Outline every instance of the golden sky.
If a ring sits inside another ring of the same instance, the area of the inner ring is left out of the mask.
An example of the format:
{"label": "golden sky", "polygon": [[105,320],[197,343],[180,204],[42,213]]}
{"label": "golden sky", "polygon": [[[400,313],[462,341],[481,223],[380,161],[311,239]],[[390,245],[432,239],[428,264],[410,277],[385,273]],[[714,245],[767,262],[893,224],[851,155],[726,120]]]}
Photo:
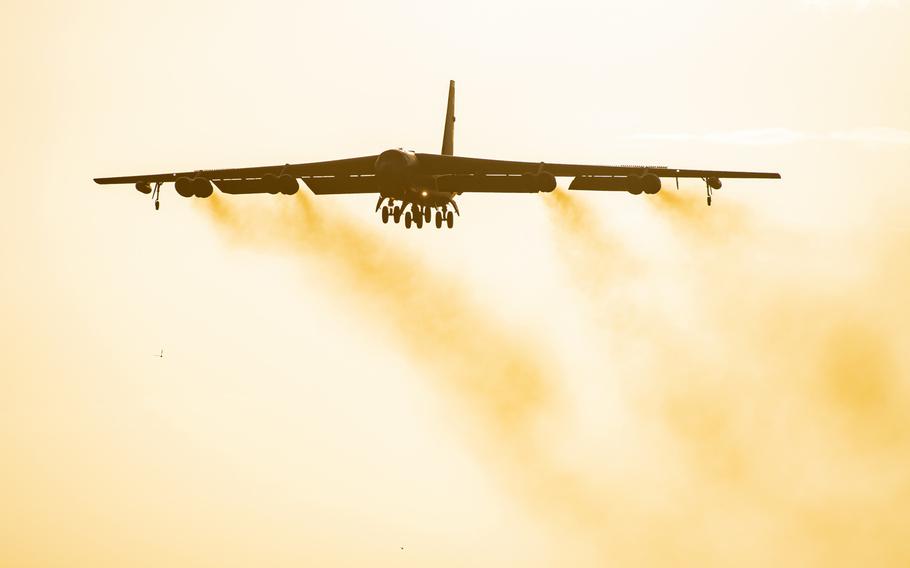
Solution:
{"label": "golden sky", "polygon": [[[21,3],[8,6],[0,28],[3,206],[0,227],[0,566],[175,566],[754,565],[907,565],[910,560],[910,328],[908,248],[910,101],[910,7],[903,1],[579,2],[337,3],[87,2],[75,4]],[[382,226],[370,197],[254,196],[185,200],[166,187],[160,212],[131,187],[95,186],[96,176],[311,161],[377,153],[394,146],[435,153],[440,146],[448,79],[457,80],[456,154],[492,158],[781,171],[782,181],[727,181],[709,210],[695,181],[652,197],[612,194],[466,195],[454,231]]]}

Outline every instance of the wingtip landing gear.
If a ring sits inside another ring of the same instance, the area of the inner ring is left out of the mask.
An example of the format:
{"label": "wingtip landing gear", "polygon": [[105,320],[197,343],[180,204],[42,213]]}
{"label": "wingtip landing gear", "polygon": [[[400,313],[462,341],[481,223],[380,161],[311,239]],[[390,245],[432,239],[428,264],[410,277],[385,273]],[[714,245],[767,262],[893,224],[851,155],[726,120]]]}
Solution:
{"label": "wingtip landing gear", "polygon": [[154,206],[156,211],[160,209],[160,200],[159,202],[160,194],[160,189],[163,182],[156,182],[152,192],[152,197],[154,201]]}
{"label": "wingtip landing gear", "polygon": [[706,184],[707,204],[709,207],[712,203],[712,196],[714,190],[718,190],[722,187],[722,183],[720,179],[716,177],[707,177],[703,178]]}

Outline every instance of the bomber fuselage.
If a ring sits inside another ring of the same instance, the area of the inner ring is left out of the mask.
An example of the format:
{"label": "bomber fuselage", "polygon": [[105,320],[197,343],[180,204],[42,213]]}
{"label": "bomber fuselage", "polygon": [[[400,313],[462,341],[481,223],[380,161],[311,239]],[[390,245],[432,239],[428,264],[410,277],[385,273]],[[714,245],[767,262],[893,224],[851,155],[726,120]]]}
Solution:
{"label": "bomber fuselage", "polygon": [[391,149],[383,152],[377,157],[374,168],[381,196],[402,201],[406,203],[414,203],[421,206],[440,207],[451,202],[455,194],[451,192],[438,190],[437,185],[438,176],[421,174],[419,160],[414,152],[398,149]]}

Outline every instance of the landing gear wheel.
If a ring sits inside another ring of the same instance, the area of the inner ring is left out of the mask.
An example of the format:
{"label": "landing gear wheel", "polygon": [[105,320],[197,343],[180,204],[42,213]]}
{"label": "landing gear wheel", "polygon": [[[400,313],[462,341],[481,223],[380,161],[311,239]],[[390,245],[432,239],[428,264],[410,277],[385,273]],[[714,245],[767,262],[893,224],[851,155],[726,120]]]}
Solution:
{"label": "landing gear wheel", "polygon": [[424,220],[427,224],[431,221],[432,217],[432,213],[429,207],[425,207],[424,210]]}
{"label": "landing gear wheel", "polygon": [[160,204],[158,200],[157,199],[154,203],[155,208],[157,211],[160,207]]}
{"label": "landing gear wheel", "polygon": [[414,214],[414,222],[415,222],[418,229],[423,227],[423,221],[424,217],[423,212],[419,211]]}
{"label": "landing gear wheel", "polygon": [[396,206],[393,211],[393,217],[394,221],[396,224],[400,222],[401,218],[401,212],[400,208]]}
{"label": "landing gear wheel", "polygon": [[443,220],[443,216],[442,216],[441,212],[437,211],[435,215],[435,224],[437,229],[441,228]]}
{"label": "landing gear wheel", "polygon": [[707,205],[710,206],[711,206],[712,202],[712,196],[708,195],[707,198]]}
{"label": "landing gear wheel", "polygon": [[449,229],[453,228],[454,220],[454,216],[452,211],[448,211],[446,215],[446,224]]}
{"label": "landing gear wheel", "polygon": [[412,223],[412,216],[411,211],[406,211],[404,217],[405,226],[406,228],[410,228]]}
{"label": "landing gear wheel", "polygon": [[387,206],[383,206],[382,209],[381,215],[382,217],[382,221],[384,224],[388,223],[389,217],[389,209]]}

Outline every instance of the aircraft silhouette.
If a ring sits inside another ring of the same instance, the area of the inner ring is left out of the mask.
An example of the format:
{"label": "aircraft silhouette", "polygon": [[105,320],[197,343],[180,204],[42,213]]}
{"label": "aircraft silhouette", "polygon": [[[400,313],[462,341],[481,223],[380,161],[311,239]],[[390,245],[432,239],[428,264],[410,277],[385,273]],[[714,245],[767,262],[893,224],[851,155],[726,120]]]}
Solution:
{"label": "aircraft silhouette", "polygon": [[161,358],[163,358],[163,349],[161,349],[160,354],[156,355],[154,355],[154,357]]}
{"label": "aircraft silhouette", "polygon": [[136,189],[145,194],[151,193],[158,210],[161,185],[173,181],[177,193],[184,197],[206,198],[213,194],[213,183],[220,191],[230,194],[266,193],[291,195],[298,191],[300,179],[317,195],[346,194],[378,194],[375,211],[381,210],[382,223],[403,221],[409,229],[413,222],[419,228],[430,222],[435,210],[435,226],[453,227],[453,213],[461,215],[454,197],[466,192],[489,193],[533,193],[554,191],[557,177],[573,177],[569,190],[608,191],[623,191],[635,194],[655,194],[662,189],[661,178],[675,178],[678,189],[680,178],[701,178],[706,184],[707,204],[711,205],[713,191],[721,188],[721,178],[747,178],[780,179],[779,173],[676,169],[659,166],[620,166],[522,162],[461,157],[454,155],[454,108],[455,82],[450,80],[441,152],[437,154],[418,153],[400,148],[386,150],[380,154],[322,162],[101,178],[93,180],[99,184],[135,184]]}

